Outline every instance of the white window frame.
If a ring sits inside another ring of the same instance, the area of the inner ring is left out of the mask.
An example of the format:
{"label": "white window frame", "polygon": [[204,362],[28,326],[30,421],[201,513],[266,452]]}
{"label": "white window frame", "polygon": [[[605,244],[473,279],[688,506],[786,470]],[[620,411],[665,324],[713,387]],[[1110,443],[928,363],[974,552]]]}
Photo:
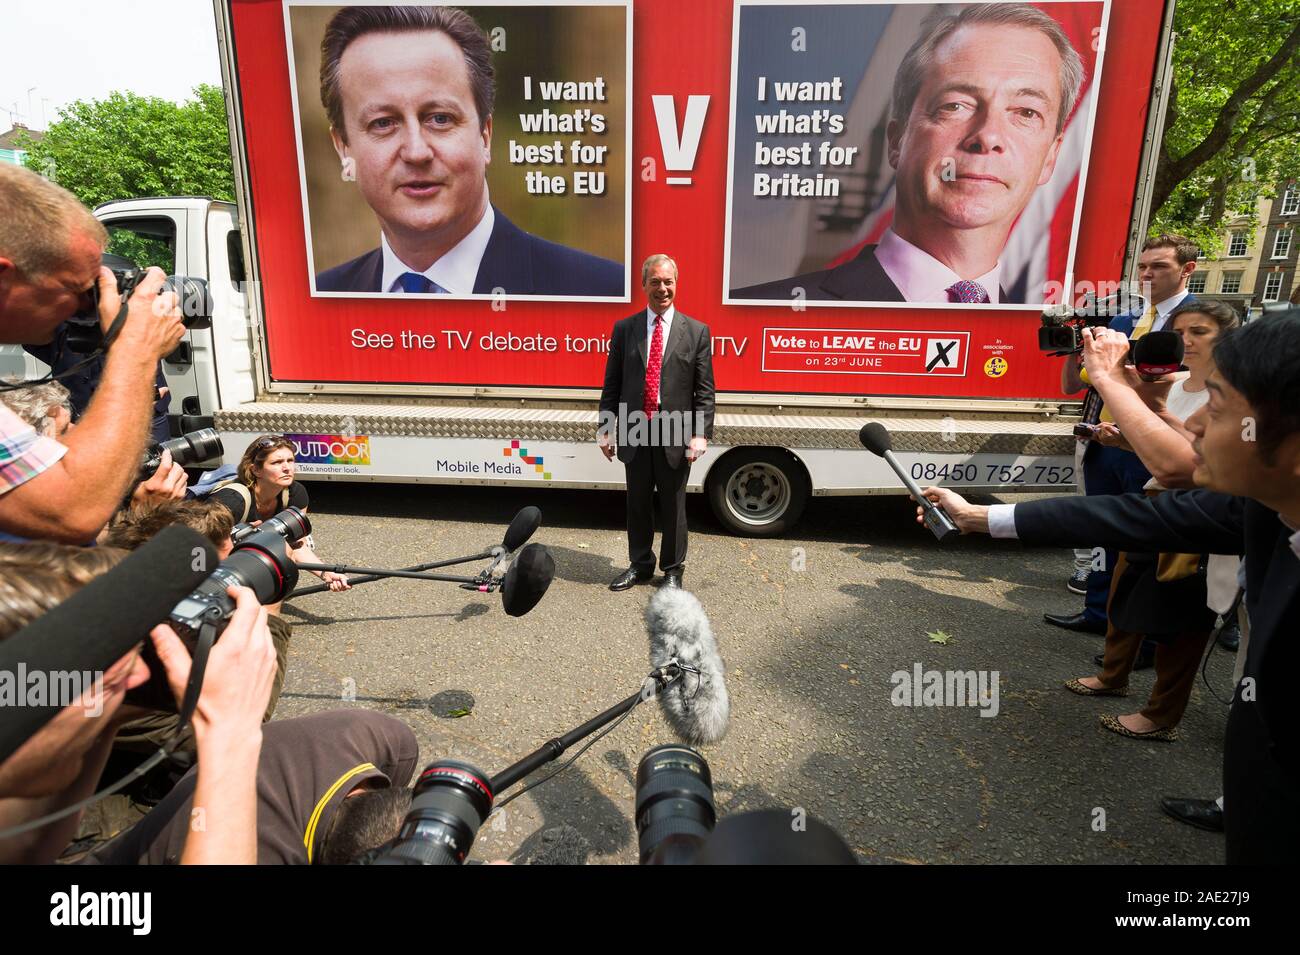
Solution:
{"label": "white window frame", "polygon": [[[1282,272],[1269,272],[1266,276],[1264,289],[1261,302],[1268,303],[1279,301],[1283,276]],[[1276,278],[1276,284],[1272,281]],[[1272,286],[1272,290],[1270,293],[1270,286]]]}
{"label": "white window frame", "polygon": [[[1289,228],[1279,228],[1275,234],[1272,256],[1275,259],[1284,259],[1289,255],[1292,241],[1293,241],[1293,230]],[[1285,244],[1282,243],[1285,238]]]}
{"label": "white window frame", "polygon": [[1291,186],[1285,192],[1282,198],[1280,215],[1285,216],[1296,215],[1300,210],[1300,191],[1295,186]]}
{"label": "white window frame", "polygon": [[1202,294],[1206,292],[1208,281],[1208,272],[1197,270],[1188,278],[1187,291],[1194,294]]}
{"label": "white window frame", "polygon": [[[1219,290],[1220,294],[1237,294],[1241,291],[1241,286],[1244,273],[1239,271],[1225,272],[1222,273],[1220,288]],[[1230,278],[1235,279],[1236,283],[1236,287],[1231,289],[1227,287]]]}
{"label": "white window frame", "polygon": [[[1227,253],[1227,257],[1245,257],[1248,253],[1248,238],[1246,232],[1242,231],[1232,231],[1230,237]],[[1241,243],[1241,251],[1234,252],[1233,249],[1239,239]]]}

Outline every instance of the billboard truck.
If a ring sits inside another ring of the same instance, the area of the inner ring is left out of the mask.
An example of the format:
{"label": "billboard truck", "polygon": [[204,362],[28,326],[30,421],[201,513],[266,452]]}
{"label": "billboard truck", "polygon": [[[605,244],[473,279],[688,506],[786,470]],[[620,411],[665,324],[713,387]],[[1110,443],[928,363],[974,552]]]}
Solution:
{"label": "billboard truck", "polygon": [[916,480],[987,492],[1073,488],[1078,403],[1060,392],[1061,361],[1038,348],[1042,312],[1115,287],[1131,273],[1143,233],[1169,68],[1171,5],[1159,0],[1055,0],[1025,4],[874,2],[774,3],[757,0],[578,0],[433,7],[215,0],[238,201],[175,197],[110,202],[97,209],[118,250],[153,250],[153,264],[207,279],[216,304],[212,328],[193,331],[166,363],[176,430],[213,425],[223,432],[231,461],[260,433],[286,434],[296,444],[300,476],[312,480],[619,488],[624,472],[596,447],[597,405],[613,323],[644,308],[640,269],[647,255],[666,252],[679,265],[679,307],[711,328],[717,399],[714,439],[689,476],[729,531],[758,536],[782,534],[796,522],[809,496],[904,492],[885,462],[861,449],[857,431],[869,419],[889,427],[897,455]]}

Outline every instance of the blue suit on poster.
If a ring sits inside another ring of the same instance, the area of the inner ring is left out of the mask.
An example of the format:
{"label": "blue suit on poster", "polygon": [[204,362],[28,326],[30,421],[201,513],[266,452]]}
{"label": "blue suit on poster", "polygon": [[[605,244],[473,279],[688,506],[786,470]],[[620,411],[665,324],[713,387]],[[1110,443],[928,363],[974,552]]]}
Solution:
{"label": "blue suit on poster", "polygon": [[[490,237],[479,266],[473,290],[473,294],[492,294],[499,289],[507,294],[620,297],[624,295],[624,265],[542,239],[520,229],[494,207],[495,219]],[[322,292],[357,292],[382,293],[383,258],[381,249],[376,248],[350,261],[316,274],[316,288]]]}

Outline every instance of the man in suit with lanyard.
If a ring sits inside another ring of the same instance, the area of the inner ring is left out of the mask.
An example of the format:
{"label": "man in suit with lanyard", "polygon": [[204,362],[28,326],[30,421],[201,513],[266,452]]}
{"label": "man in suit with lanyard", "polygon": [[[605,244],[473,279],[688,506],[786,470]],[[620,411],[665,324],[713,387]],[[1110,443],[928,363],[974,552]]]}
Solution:
{"label": "man in suit with lanyard", "polygon": [[[1109,327],[1135,340],[1152,331],[1165,330],[1170,316],[1180,305],[1197,300],[1187,289],[1187,282],[1196,267],[1197,248],[1190,240],[1175,234],[1163,234],[1145,241],[1139,260],[1138,277],[1149,304],[1141,315],[1128,314],[1114,318]],[[1133,452],[1089,441],[1082,457],[1082,476],[1086,496],[1139,492],[1152,476]],[[1103,569],[1092,569],[1088,577],[1084,611],[1072,614],[1044,614],[1044,621],[1068,630],[1104,634],[1107,626],[1106,610],[1116,553],[1107,549]],[[1088,384],[1081,374],[1081,359],[1068,355],[1062,370],[1062,389],[1065,394],[1075,394]],[[1102,420],[1113,420],[1103,409]],[[1143,655],[1148,656],[1150,648],[1144,645]]]}
{"label": "man in suit with lanyard", "polygon": [[623,591],[654,576],[653,538],[654,493],[657,488],[662,536],[659,564],[665,575],[665,586],[681,587],[687,547],[685,490],[691,464],[705,453],[713,428],[714,386],[710,328],[674,309],[678,271],[673,259],[658,253],[647,258],[641,272],[649,308],[617,322],[613,330],[601,399],[597,439],[603,454],[611,461],[616,453],[626,468],[628,541],[631,566],[610,584],[611,591]]}
{"label": "man in suit with lanyard", "polygon": [[1013,505],[977,506],[945,488],[925,488],[926,497],[941,505],[962,533],[985,533],[1030,544],[1070,546],[1090,539],[1120,549],[1154,552],[1237,554],[1244,556],[1246,603],[1252,630],[1243,674],[1228,717],[1224,755],[1224,821],[1228,864],[1292,864],[1300,837],[1300,754],[1295,735],[1295,700],[1289,688],[1300,659],[1300,467],[1300,308],[1264,317],[1220,338],[1214,350],[1216,368],[1206,381],[1210,400],[1185,421],[1194,438],[1196,490],[1172,490],[1153,497],[1133,493],[1084,500],[1071,496]]}

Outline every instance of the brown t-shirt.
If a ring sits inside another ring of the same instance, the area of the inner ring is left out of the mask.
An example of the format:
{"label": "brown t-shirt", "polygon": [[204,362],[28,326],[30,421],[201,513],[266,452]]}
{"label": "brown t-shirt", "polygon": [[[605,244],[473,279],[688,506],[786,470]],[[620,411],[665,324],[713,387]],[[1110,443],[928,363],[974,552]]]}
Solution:
{"label": "brown t-shirt", "polygon": [[[374,711],[347,709],[267,723],[263,727],[263,741],[257,772],[258,864],[307,864],[318,859],[324,835],[343,798],[365,780],[378,780],[392,786],[407,786],[418,760],[418,744],[412,731],[402,721]],[[144,819],[96,852],[86,862],[106,864],[178,864],[190,826],[201,825],[203,815],[191,813],[197,771],[192,769]]]}

